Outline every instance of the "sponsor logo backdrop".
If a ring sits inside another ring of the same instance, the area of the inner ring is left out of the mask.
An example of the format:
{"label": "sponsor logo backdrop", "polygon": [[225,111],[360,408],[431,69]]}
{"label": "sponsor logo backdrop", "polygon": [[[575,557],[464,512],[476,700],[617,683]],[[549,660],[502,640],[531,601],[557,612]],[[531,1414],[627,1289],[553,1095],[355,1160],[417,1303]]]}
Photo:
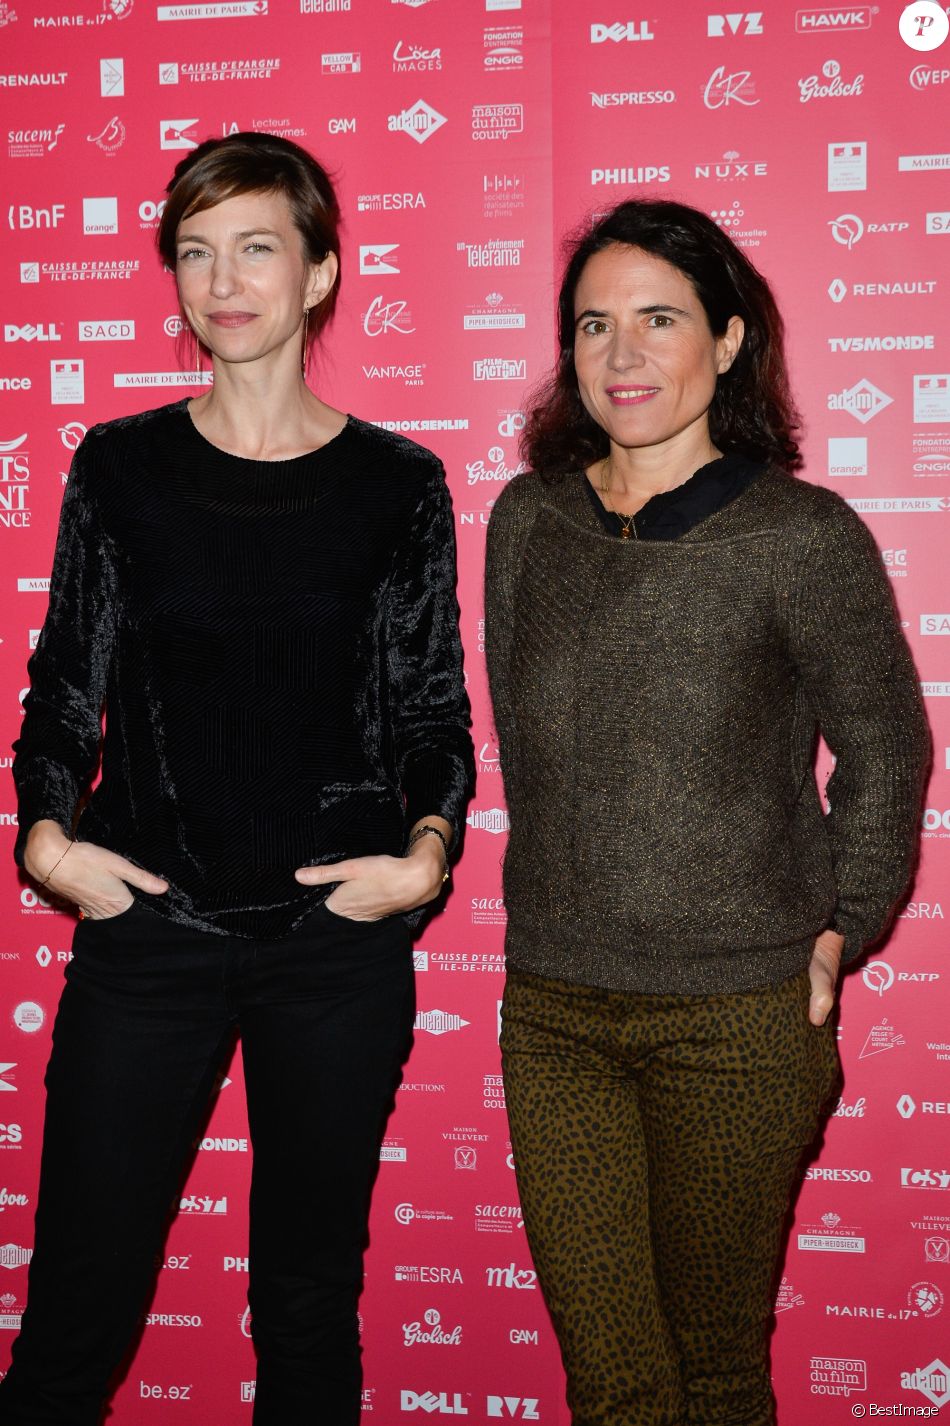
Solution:
{"label": "sponsor logo backdrop", "polygon": [[[558,243],[564,231],[630,193],[682,198],[709,211],[773,281],[786,317],[795,384],[806,419],[807,477],[838,489],[870,522],[925,680],[936,750],[917,885],[890,941],[845,982],[840,1019],[845,1091],[802,1185],[779,1290],[774,1364],[783,1420],[836,1423],[844,1401],[943,1405],[948,1394],[950,1254],[946,917],[950,906],[950,597],[944,569],[950,495],[950,351],[947,347],[950,155],[939,104],[950,77],[950,47],[915,52],[898,35],[899,4],[716,12],[712,5],[604,7],[540,0],[0,0],[3,189],[0,341],[0,745],[16,736],[27,657],[42,623],[59,503],[70,456],[89,424],[179,397],[204,384],[153,243],[165,182],[176,160],[203,137],[257,128],[298,138],[335,171],[346,217],[343,295],[338,317],[311,379],[331,401],[437,449],[448,469],[457,515],[463,624],[479,772],[465,852],[447,907],[415,951],[420,1007],[415,1047],[382,1152],[362,1310],[368,1420],[445,1417],[567,1423],[560,1366],[521,1226],[497,1054],[505,913],[499,880],[507,823],[485,677],[480,590],[485,528],[494,498],[515,472],[525,392],[551,360]],[[248,1421],[255,1380],[246,1306],[248,1142],[237,1059],[196,1152],[136,1361],[116,1400],[116,1426]],[[43,1064],[73,924],[20,881],[3,855],[0,957],[0,1368],[23,1311],[41,1133]],[[15,834],[15,803],[7,779],[0,815],[7,852]]]}

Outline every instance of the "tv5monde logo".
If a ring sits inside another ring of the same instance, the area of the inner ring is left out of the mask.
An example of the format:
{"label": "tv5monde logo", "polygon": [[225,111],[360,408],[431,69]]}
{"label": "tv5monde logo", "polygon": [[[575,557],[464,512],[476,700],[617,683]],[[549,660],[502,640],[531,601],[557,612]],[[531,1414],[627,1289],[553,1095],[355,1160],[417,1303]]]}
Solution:
{"label": "tv5monde logo", "polygon": [[934,0],[917,0],[904,8],[899,19],[899,30],[901,37],[908,46],[919,51],[933,51],[945,42],[950,31],[950,19],[943,7]]}

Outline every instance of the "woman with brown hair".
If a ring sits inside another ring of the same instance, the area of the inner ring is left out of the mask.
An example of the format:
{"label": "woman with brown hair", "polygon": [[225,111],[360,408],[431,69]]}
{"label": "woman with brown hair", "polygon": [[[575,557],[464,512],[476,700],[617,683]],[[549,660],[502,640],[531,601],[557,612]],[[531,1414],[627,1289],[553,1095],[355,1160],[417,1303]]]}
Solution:
{"label": "woman with brown hair", "polygon": [[[513,1149],[527,1235],[564,1358],[573,1426],[771,1426],[775,1419],[766,1352],[781,1234],[799,1163],[840,1074],[831,1012],[839,962],[851,963],[884,931],[913,866],[928,740],[917,681],[876,546],[860,520],[836,494],[791,477],[801,464],[782,353],[782,323],[767,284],[743,254],[706,215],[674,202],[625,201],[573,241],[559,300],[559,363],[528,417],[522,450],[532,469],[511,481],[491,513],[486,584],[486,645],[512,831],[504,871],[508,968],[501,1041]],[[819,729],[837,758],[824,816],[811,762]]]}
{"label": "woman with brown hair", "polygon": [[[252,1145],[249,1301],[258,1366],[254,1421],[272,1426],[355,1426],[361,1411],[357,1304],[370,1195],[383,1129],[411,1037],[414,1009],[410,926],[441,891],[473,772],[458,631],[452,514],[442,468],[432,453],[326,405],[305,384],[307,345],[332,314],[339,270],[338,207],[327,173],[298,145],[258,133],[202,143],[175,170],[158,238],[198,351],[209,352],[215,381],[208,394],[93,427],[77,451],[65,493],[46,622],[30,666],[32,685],[14,767],[20,802],[17,858],[37,883],[80,909],[47,1078],[47,1112],[29,1300],[0,1399],[3,1426],[92,1426],[101,1419],[112,1378],[139,1325],[169,1212],[234,1031],[240,1031]],[[75,820],[99,757],[103,706],[102,778]]]}

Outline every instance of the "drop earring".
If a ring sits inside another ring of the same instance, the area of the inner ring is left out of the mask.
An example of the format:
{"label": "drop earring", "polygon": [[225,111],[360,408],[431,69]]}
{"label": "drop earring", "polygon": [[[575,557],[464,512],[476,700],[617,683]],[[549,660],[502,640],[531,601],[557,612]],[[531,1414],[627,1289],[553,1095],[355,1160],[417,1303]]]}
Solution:
{"label": "drop earring", "polygon": [[304,321],[303,338],[301,358],[301,372],[306,379],[307,367],[307,360],[309,340],[309,327],[310,307],[305,305],[304,312]]}

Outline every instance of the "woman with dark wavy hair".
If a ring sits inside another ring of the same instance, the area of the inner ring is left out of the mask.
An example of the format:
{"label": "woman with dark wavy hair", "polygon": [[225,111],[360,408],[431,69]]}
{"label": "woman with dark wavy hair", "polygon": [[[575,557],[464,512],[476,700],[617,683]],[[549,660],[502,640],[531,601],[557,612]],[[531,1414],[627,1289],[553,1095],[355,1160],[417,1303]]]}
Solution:
{"label": "woman with dark wavy hair", "polygon": [[[799,1166],[840,1075],[832,1010],[837,973],[883,933],[912,871],[928,742],[918,685],[876,546],[862,522],[835,493],[791,477],[801,463],[782,349],[782,322],[765,279],[707,216],[675,202],[627,201],[573,241],[559,299],[559,361],[527,418],[523,451],[532,468],[510,483],[492,510],[486,583],[486,650],[512,828],[504,873],[508,968],[501,1042],[513,1147],[528,1239],[562,1351],[574,1426],[766,1426],[776,1421],[766,1352],[781,1234]],[[819,730],[837,758],[825,816],[812,765]]]}

